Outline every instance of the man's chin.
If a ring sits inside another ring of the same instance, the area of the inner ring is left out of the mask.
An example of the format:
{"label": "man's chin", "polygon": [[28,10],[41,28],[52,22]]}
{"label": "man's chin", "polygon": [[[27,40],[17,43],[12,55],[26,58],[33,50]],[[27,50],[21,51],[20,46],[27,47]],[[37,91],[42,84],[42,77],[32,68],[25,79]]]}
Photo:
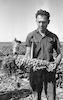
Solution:
{"label": "man's chin", "polygon": [[44,31],[45,30],[41,29],[41,32],[44,33]]}
{"label": "man's chin", "polygon": [[39,30],[43,33],[45,32],[45,29],[43,29]]}

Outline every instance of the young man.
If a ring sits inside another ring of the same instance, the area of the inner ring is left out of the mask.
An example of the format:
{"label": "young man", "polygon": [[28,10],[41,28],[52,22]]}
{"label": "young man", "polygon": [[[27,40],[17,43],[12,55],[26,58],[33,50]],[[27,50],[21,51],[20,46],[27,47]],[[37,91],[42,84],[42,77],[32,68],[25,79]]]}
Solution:
{"label": "young man", "polygon": [[[38,28],[32,32],[28,34],[27,38],[26,39],[26,55],[24,56],[28,57],[32,57],[30,56],[31,54],[31,47],[33,43],[33,50],[32,48],[33,52],[33,58],[35,58],[45,60],[50,62],[54,62],[58,65],[61,59],[61,55],[60,48],[61,47],[58,37],[53,33],[48,30],[47,27],[50,21],[50,16],[49,12],[40,9],[40,10],[37,11],[36,16],[36,20]],[[43,86],[43,78],[45,82],[46,83],[44,83],[46,87],[44,87],[48,90],[45,91],[47,96],[47,99],[50,100],[56,100],[56,83],[55,72],[51,71],[53,72],[48,72],[46,71],[44,72],[40,70],[36,71],[37,72],[30,71],[30,84],[33,90],[34,98],[36,100],[41,100],[41,93]],[[57,57],[54,61],[53,53],[53,49],[55,50],[57,54]]]}

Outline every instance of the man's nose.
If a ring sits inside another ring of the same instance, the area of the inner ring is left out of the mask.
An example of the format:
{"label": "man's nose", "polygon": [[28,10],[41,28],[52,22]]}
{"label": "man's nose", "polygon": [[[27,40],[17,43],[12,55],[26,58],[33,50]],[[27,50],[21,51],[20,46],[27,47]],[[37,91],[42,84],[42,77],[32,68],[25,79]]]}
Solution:
{"label": "man's nose", "polygon": [[43,23],[41,21],[40,26],[43,26]]}

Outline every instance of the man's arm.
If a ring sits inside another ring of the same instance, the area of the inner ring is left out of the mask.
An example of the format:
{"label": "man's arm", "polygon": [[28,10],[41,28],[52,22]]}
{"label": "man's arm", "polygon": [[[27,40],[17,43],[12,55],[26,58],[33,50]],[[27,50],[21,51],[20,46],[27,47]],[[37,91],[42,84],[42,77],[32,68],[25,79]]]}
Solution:
{"label": "man's arm", "polygon": [[50,63],[50,66],[49,64],[47,71],[48,69],[48,72],[52,71],[57,68],[60,63],[60,62],[62,58],[62,54],[60,53],[55,60],[55,61]]}
{"label": "man's arm", "polygon": [[58,65],[60,62],[62,58],[62,54],[60,53],[57,57],[54,62]]}
{"label": "man's arm", "polygon": [[31,47],[26,47],[26,52],[25,56],[27,59],[27,57],[31,58]]}
{"label": "man's arm", "polygon": [[55,61],[57,64],[58,65],[59,64],[62,58],[61,50],[61,46],[62,47],[60,42],[57,36],[56,37],[54,40],[55,40],[54,43],[54,48],[57,54],[57,58],[56,56]]}

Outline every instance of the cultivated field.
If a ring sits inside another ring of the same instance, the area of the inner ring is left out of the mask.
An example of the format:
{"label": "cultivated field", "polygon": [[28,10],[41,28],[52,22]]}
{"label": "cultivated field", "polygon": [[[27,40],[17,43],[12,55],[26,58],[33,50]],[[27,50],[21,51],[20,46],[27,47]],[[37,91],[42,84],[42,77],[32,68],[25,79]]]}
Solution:
{"label": "cultivated field", "polygon": [[[33,100],[32,97],[32,93],[31,88],[29,82],[29,73],[28,68],[26,69],[23,67],[26,65],[20,66],[20,62],[19,62],[21,55],[25,56],[24,55],[26,51],[25,43],[22,43],[20,47],[19,51],[18,55],[19,54],[17,63],[15,62],[17,58],[17,56],[14,56],[12,53],[12,43],[10,42],[0,42],[0,100]],[[57,84],[56,89],[57,87],[57,100],[63,99],[63,58],[60,64],[57,69],[57,73],[56,75],[57,81],[56,79]],[[62,47],[61,50],[63,56],[63,43],[61,43]]]}

